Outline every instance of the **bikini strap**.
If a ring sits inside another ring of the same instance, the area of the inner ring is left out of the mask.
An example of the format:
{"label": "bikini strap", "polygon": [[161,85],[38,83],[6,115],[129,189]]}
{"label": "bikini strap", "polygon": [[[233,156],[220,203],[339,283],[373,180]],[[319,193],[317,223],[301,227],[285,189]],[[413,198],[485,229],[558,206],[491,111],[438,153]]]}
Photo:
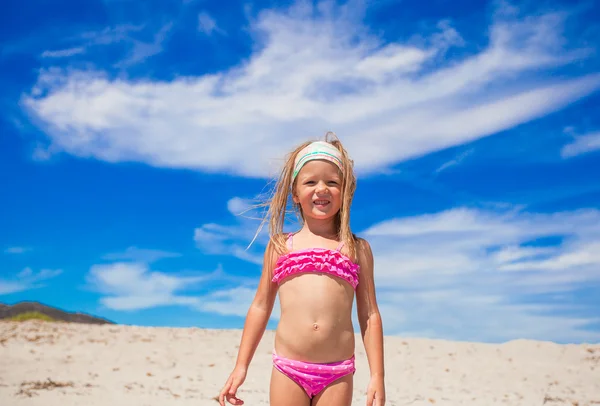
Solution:
{"label": "bikini strap", "polygon": [[292,246],[293,242],[292,241],[293,233],[289,233],[287,238],[286,243],[287,248],[291,251],[292,250]]}
{"label": "bikini strap", "polygon": [[337,248],[336,247],[336,251],[341,251],[341,249],[342,249],[344,245],[344,241],[341,241]]}

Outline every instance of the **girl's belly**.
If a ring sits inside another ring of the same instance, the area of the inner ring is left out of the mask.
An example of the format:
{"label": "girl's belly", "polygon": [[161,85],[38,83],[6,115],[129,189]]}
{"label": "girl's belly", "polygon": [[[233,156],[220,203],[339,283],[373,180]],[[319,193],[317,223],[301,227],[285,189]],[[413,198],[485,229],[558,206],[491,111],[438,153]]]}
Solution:
{"label": "girl's belly", "polygon": [[281,307],[281,314],[275,338],[275,349],[279,356],[303,361],[323,363],[341,361],[349,358],[354,354],[355,344],[355,338],[351,315],[354,296],[353,288],[341,279],[321,274],[301,274],[288,280],[279,287],[279,299]]}

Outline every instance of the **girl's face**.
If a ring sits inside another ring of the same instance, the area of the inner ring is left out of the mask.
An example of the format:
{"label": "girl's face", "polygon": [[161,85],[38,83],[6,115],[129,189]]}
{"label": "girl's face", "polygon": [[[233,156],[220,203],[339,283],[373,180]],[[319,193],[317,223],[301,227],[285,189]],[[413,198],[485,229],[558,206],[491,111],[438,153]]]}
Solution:
{"label": "girl's face", "polygon": [[293,201],[300,205],[304,218],[327,219],[336,215],[340,209],[342,200],[341,196],[342,178],[339,170],[337,166],[330,162],[322,160],[313,160],[305,164],[297,175],[295,189],[294,187]]}

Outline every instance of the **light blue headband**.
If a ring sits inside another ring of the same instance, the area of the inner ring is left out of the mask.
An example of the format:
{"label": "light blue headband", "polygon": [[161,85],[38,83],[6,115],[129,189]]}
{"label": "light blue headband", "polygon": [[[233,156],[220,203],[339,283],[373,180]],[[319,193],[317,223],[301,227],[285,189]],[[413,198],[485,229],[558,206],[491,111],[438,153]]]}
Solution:
{"label": "light blue headband", "polygon": [[336,147],[329,143],[324,141],[316,141],[308,145],[297,154],[294,165],[294,171],[292,177],[292,181],[293,181],[303,166],[308,162],[312,160],[327,160],[337,165],[341,171],[343,171],[342,156],[341,152]]}

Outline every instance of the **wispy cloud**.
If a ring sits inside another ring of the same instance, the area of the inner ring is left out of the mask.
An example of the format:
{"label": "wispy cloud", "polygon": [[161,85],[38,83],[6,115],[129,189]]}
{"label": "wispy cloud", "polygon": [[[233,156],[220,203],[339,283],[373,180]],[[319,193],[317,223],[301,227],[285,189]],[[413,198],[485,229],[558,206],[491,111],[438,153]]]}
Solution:
{"label": "wispy cloud", "polygon": [[213,223],[206,223],[194,230],[194,240],[198,248],[207,254],[217,255],[230,255],[255,264],[262,264],[264,258],[254,249],[250,251],[247,248],[253,238],[255,230],[250,229],[247,224],[224,225]]}
{"label": "wispy cloud", "polygon": [[77,35],[66,38],[69,44],[78,44],[68,48],[56,50],[47,50],[42,53],[41,57],[49,60],[70,57],[84,54],[90,60],[101,52],[109,48],[114,55],[122,55],[114,65],[119,68],[126,68],[144,61],[148,58],[162,52],[163,44],[172,28],[173,23],[167,23],[156,31],[152,31],[153,27],[143,25],[121,24],[109,27],[96,31],[87,31]]}
{"label": "wispy cloud", "polygon": [[133,33],[139,33],[144,29],[144,25],[120,24],[119,25],[111,26],[98,31],[87,31],[70,40],[84,40],[84,46],[107,45],[120,42],[129,42],[133,36]]}
{"label": "wispy cloud", "polygon": [[[219,290],[202,297],[196,309],[206,312],[223,315],[245,317],[256,293],[256,285],[250,286],[240,286],[229,289]],[[279,319],[280,315],[279,300],[276,299],[270,319],[275,320]]]}
{"label": "wispy cloud", "polygon": [[0,295],[15,293],[33,289],[40,288],[44,286],[43,282],[51,279],[61,274],[63,270],[57,270],[43,269],[36,273],[31,268],[27,267],[12,277],[7,278],[7,277],[0,278]]}
{"label": "wispy cloud", "polygon": [[27,247],[16,246],[12,247],[9,247],[4,250],[4,253],[7,254],[22,254],[26,252],[31,251],[31,248]]}
{"label": "wispy cloud", "polygon": [[117,310],[133,310],[168,305],[192,305],[197,303],[197,297],[178,294],[178,292],[188,289],[194,285],[206,281],[212,277],[210,274],[195,276],[185,276],[171,275],[163,272],[151,271],[145,263],[118,263],[95,265],[91,268],[86,278],[92,288],[107,295],[101,299],[102,304],[109,308]]}
{"label": "wispy cloud", "polygon": [[63,58],[72,56],[84,53],[86,48],[82,47],[73,47],[73,48],[51,51],[45,51],[41,54],[42,58]]}
{"label": "wispy cloud", "polygon": [[227,209],[236,219],[230,224],[206,223],[194,229],[194,240],[198,248],[207,254],[216,255],[230,255],[245,261],[260,265],[263,263],[263,256],[259,250],[267,244],[268,236],[265,229],[261,230],[255,239],[263,214],[251,199],[243,198],[235,196],[227,201]]}
{"label": "wispy cloud", "polygon": [[543,214],[515,210],[498,212],[458,208],[439,213],[391,220],[370,227],[363,234],[372,242],[376,260],[376,276],[383,308],[401,314],[400,322],[386,325],[390,334],[397,334],[409,330],[421,333],[429,332],[427,336],[489,341],[500,341],[517,337],[564,341],[599,340],[600,334],[585,328],[599,320],[582,305],[557,299],[562,295],[600,282],[600,212],[592,210]]}
{"label": "wispy cloud", "polygon": [[150,249],[142,249],[132,246],[127,248],[124,252],[110,253],[103,256],[103,259],[120,261],[127,260],[136,262],[151,263],[163,259],[180,257],[182,254],[167,251]]}
{"label": "wispy cloud", "polygon": [[127,57],[116,65],[118,66],[123,67],[131,66],[143,61],[152,56],[159,54],[163,49],[163,44],[169,33],[172,28],[173,24],[170,23],[165,25],[156,33],[154,35],[152,41],[143,41],[132,38],[130,40],[133,46],[128,57]]}
{"label": "wispy cloud", "polygon": [[596,131],[588,134],[582,135],[575,135],[574,140],[570,143],[564,146],[561,150],[561,156],[564,158],[569,158],[594,151],[600,150],[600,131]]}
{"label": "wispy cloud", "polygon": [[[184,273],[168,272],[152,270],[147,264],[138,262],[116,262],[109,264],[98,264],[91,267],[86,277],[86,281],[91,289],[99,292],[104,295],[100,300],[103,305],[114,310],[128,311],[176,305],[189,307],[198,311],[213,312],[213,307],[223,302],[224,297],[234,298],[226,292],[235,291],[239,293],[251,290],[256,282],[250,278],[230,275],[225,273],[220,266],[216,270],[208,272],[189,271]],[[225,303],[219,314],[239,314],[239,309],[233,311],[233,303]],[[235,296],[236,303],[242,303],[249,305],[247,294]],[[197,293],[208,291],[212,293]],[[228,288],[229,284],[235,288]]]}
{"label": "wispy cloud", "polygon": [[[498,132],[558,110],[600,89],[600,75],[592,74],[568,78],[552,75],[553,69],[581,61],[589,55],[589,50],[564,49],[562,33],[565,14],[555,13],[521,16],[513,8],[501,7],[488,30],[489,44],[478,52],[447,64],[438,62],[450,47],[469,44],[448,22],[440,22],[439,31],[417,45],[402,42],[386,43],[360,26],[349,9],[332,5],[317,9],[303,3],[284,11],[263,11],[253,22],[249,30],[261,38],[260,47],[242,63],[230,70],[199,77],[180,78],[171,82],[131,81],[122,78],[110,79],[102,71],[48,70],[43,72],[33,93],[23,98],[23,105],[43,126],[55,151],[113,162],[136,160],[160,167],[190,168],[252,176],[271,176],[292,144],[304,140],[307,134],[318,136],[331,128],[340,134],[354,157],[360,172],[381,171],[395,162],[466,142]],[[377,142],[363,143],[368,136]],[[216,138],[224,142],[207,142]]]}
{"label": "wispy cloud", "polygon": [[439,167],[435,170],[435,174],[443,171],[451,167],[459,164],[466,158],[474,152],[474,148],[472,148],[468,150],[463,152],[455,157],[455,158],[451,160],[446,162]]}
{"label": "wispy cloud", "polygon": [[241,215],[245,212],[251,209],[255,205],[251,200],[238,197],[234,197],[227,201],[227,208],[230,213],[234,215]]}
{"label": "wispy cloud", "polygon": [[198,16],[198,30],[203,33],[207,35],[211,35],[214,33],[225,34],[225,31],[219,28],[215,20],[211,15],[206,12],[201,12]]}
{"label": "wispy cloud", "polygon": [[0,295],[15,293],[23,291],[28,290],[27,286],[20,282],[1,280],[0,278]]}

